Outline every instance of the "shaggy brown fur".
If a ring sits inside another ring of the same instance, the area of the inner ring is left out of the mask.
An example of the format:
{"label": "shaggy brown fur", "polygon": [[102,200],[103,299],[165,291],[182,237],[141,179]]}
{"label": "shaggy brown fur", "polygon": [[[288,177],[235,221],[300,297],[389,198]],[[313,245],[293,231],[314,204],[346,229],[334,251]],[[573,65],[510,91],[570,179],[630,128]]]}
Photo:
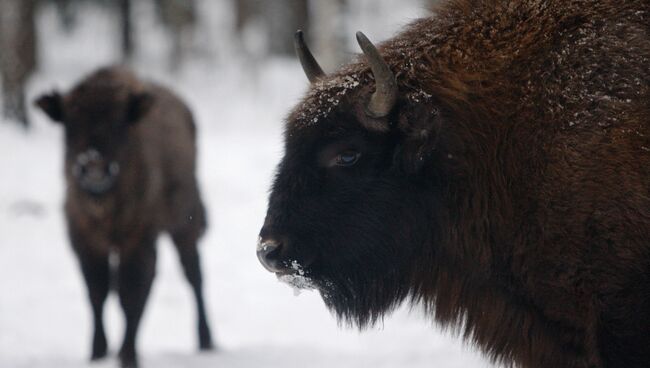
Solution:
{"label": "shaggy brown fur", "polygon": [[[362,113],[375,84],[364,58],[315,83],[304,100],[288,117],[285,155],[276,180],[262,237],[283,239],[282,257],[301,261],[329,304],[339,315],[362,324],[374,321],[406,297],[424,304],[442,325],[454,328],[485,351],[493,360],[523,367],[650,367],[650,1],[567,0],[461,0],[442,2],[434,17],[416,21],[400,34],[378,47],[398,79],[400,97],[390,117],[377,122]],[[363,136],[358,167],[354,173],[314,168],[315,160],[352,135]],[[375,130],[357,131],[380,123],[390,128],[386,134]],[[339,189],[344,181],[348,185],[344,195]]]}
{"label": "shaggy brown fur", "polygon": [[[65,171],[67,186],[65,209],[71,243],[79,259],[87,284],[95,318],[95,331],[92,359],[106,356],[106,341],[101,320],[104,301],[109,290],[110,273],[109,254],[115,251],[119,256],[119,267],[116,275],[120,297],[127,321],[125,339],[120,353],[123,366],[135,366],[135,336],[155,271],[155,241],[160,232],[168,232],[177,247],[186,275],[194,290],[197,299],[200,344],[201,348],[211,348],[212,344],[203,304],[197,241],[206,228],[206,220],[195,177],[195,126],[190,112],[182,101],[165,88],[142,82],[127,70],[120,68],[104,68],[90,75],[64,96],[54,93],[40,97],[36,103],[55,121],[64,123],[66,137]],[[116,174],[104,174],[103,170],[112,165],[120,171]],[[89,173],[98,166],[98,181]]]}

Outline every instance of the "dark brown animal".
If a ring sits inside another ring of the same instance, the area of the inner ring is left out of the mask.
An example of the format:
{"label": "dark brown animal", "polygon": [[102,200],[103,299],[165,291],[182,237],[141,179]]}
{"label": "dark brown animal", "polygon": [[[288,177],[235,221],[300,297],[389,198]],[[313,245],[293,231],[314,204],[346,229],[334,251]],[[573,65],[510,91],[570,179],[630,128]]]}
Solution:
{"label": "dark brown animal", "polygon": [[376,48],[360,33],[357,38],[364,53],[357,62],[325,76],[298,35],[297,49],[312,85],[304,100],[291,113],[286,124],[285,152],[274,183],[257,253],[264,267],[284,277],[307,277],[341,319],[363,326],[373,323],[406,299],[421,304],[444,326],[453,327],[497,362],[524,367],[613,368],[650,367],[650,1],[574,0],[463,0],[443,2],[432,17],[414,22],[403,32]]}
{"label": "dark brown animal", "polygon": [[112,272],[108,256],[113,252],[119,255],[119,265],[115,275],[117,289],[126,319],[126,331],[120,353],[122,367],[137,366],[135,346],[136,334],[154,276],[156,256],[155,242],[161,232],[169,233],[178,251],[182,265],[196,297],[200,349],[211,349],[213,345],[206,316],[202,292],[202,280],[197,242],[206,227],[206,218],[195,178],[195,126],[190,112],[184,103],[167,89],[141,81],[124,68],[102,68],[86,78],[64,96],[56,92],[41,96],[35,103],[53,120],[65,127],[65,174],[67,185],[65,211],[71,243],[78,257],[87,286],[94,316],[95,329],[92,348],[92,359],[100,359],[108,353],[102,320],[103,305],[109,291]]}

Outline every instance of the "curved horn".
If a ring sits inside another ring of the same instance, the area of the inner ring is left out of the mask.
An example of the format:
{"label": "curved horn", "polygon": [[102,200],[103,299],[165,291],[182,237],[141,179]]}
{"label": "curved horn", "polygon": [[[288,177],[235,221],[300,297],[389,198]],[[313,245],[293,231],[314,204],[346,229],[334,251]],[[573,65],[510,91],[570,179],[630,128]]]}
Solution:
{"label": "curved horn", "polygon": [[371,117],[379,118],[387,116],[392,109],[396,101],[397,95],[397,83],[394,75],[386,62],[379,53],[376,48],[362,32],[357,32],[356,36],[358,43],[367,59],[376,83],[376,89],[371,98],[367,108],[367,112]]}
{"label": "curved horn", "polygon": [[319,78],[325,75],[323,71],[305,43],[302,30],[298,30],[294,36],[294,47],[300,61],[302,67],[307,77],[312,84]]}

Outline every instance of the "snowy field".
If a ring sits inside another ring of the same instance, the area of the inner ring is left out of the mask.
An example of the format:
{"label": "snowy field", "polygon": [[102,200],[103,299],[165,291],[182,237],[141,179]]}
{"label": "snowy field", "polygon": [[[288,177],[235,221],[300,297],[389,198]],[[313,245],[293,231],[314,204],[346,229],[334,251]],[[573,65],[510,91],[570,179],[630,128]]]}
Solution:
{"label": "snowy field", "polygon": [[[159,240],[158,271],[139,334],[139,350],[142,367],[223,367],[410,367],[473,368],[490,366],[475,351],[437,329],[416,309],[402,308],[372,330],[360,331],[339,326],[314,291],[297,295],[260,266],[255,255],[256,237],[265,215],[268,190],[275,166],[282,154],[281,123],[284,116],[308,85],[295,60],[273,60],[255,64],[253,73],[242,63],[226,63],[217,56],[217,62],[192,64],[177,75],[169,76],[155,61],[156,49],[142,56],[134,64],[140,73],[174,88],[192,106],[199,128],[199,177],[211,224],[201,246],[208,310],[219,351],[207,354],[197,354],[193,299],[170,242],[165,236]],[[81,275],[67,239],[62,212],[63,190],[61,129],[32,108],[33,129],[26,133],[12,124],[0,123],[0,282],[0,368],[116,367],[115,351],[119,346],[124,325],[116,296],[109,297],[105,319],[112,357],[99,363],[88,363],[92,328],[91,315]],[[52,44],[41,47],[45,63],[29,85],[30,98],[54,87],[66,90],[78,79],[96,67],[111,61],[115,52],[108,41],[104,48],[96,47],[111,26],[99,16],[92,18],[93,30],[64,36],[57,30],[52,14],[43,13],[41,32],[47,34]]]}

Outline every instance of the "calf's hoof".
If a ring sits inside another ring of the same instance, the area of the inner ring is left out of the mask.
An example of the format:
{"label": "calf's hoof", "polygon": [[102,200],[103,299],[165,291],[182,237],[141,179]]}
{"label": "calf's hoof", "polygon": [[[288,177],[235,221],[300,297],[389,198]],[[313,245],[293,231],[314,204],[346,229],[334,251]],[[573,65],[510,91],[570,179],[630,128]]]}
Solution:
{"label": "calf's hoof", "polygon": [[99,360],[106,357],[107,355],[107,344],[105,339],[101,340],[98,340],[94,341],[92,349],[91,357],[91,361],[94,361]]}
{"label": "calf's hoof", "polygon": [[216,350],[215,346],[212,341],[201,341],[199,345],[199,350],[202,351],[211,351]]}
{"label": "calf's hoof", "polygon": [[209,351],[216,350],[215,346],[210,335],[206,335],[208,336],[203,336],[200,338],[199,345],[199,350],[202,351]]}
{"label": "calf's hoof", "polygon": [[123,352],[125,351],[119,353],[120,367],[123,368],[137,368],[138,366],[138,362],[135,353],[129,352]]}
{"label": "calf's hoof", "polygon": [[212,340],[210,329],[206,326],[204,326],[199,328],[199,350],[202,351],[208,351],[215,350],[215,346]]}
{"label": "calf's hoof", "polygon": [[102,351],[94,351],[92,352],[90,360],[93,361],[101,360],[102,359],[107,357],[107,350],[105,349]]}

